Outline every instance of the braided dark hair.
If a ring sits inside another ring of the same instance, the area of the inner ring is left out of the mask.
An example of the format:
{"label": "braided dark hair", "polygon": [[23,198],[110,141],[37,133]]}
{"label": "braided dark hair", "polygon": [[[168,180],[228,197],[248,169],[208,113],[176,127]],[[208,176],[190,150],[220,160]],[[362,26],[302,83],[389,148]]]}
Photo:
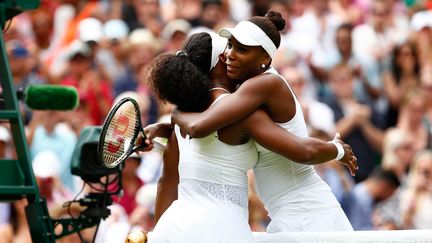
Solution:
{"label": "braided dark hair", "polygon": [[269,10],[264,17],[260,16],[256,16],[252,17],[247,21],[249,21],[253,23],[262,29],[273,42],[277,48],[280,46],[281,37],[279,32],[283,30],[285,27],[285,21],[279,12],[273,11],[274,10]]}

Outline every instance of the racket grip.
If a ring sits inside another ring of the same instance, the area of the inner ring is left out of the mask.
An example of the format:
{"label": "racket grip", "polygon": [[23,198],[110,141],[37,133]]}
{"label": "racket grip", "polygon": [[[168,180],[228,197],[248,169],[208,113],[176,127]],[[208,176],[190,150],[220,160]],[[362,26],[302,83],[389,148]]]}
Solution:
{"label": "racket grip", "polygon": [[165,150],[166,146],[161,143],[154,140],[152,140],[153,145],[155,150],[158,152],[163,152]]}
{"label": "racket grip", "polygon": [[[166,146],[161,143],[154,140],[152,140],[153,147],[152,150],[156,150],[158,152],[163,153],[165,149]],[[141,144],[143,145],[139,146],[134,147],[134,148],[131,153],[140,151],[144,151],[141,149],[143,149],[147,147],[147,144]],[[151,150],[146,150],[147,152]]]}

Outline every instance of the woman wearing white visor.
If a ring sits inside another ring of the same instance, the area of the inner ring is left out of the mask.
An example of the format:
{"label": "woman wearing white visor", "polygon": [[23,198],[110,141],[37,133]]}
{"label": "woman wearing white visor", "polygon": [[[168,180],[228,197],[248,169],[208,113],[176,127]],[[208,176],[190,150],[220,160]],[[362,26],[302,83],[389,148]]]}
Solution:
{"label": "woman wearing white visor", "polygon": [[[293,92],[284,78],[279,75],[276,70],[270,67],[271,61],[280,43],[280,36],[279,31],[284,28],[285,22],[279,13],[270,10],[265,17],[253,17],[246,21],[242,21],[233,28],[224,28],[219,31],[220,35],[228,38],[228,45],[225,53],[228,77],[241,83],[236,92],[226,97],[203,113],[183,113],[177,110],[173,115],[173,121],[180,126],[181,130],[189,134],[193,137],[203,137],[216,130],[243,119],[257,109],[263,108],[275,123],[298,137],[304,138],[308,137],[307,129],[300,105]],[[267,228],[267,232],[300,231],[351,231],[352,227],[328,185],[320,178],[311,165],[295,163],[297,154],[293,155],[291,160],[268,150],[256,143],[259,154],[258,161],[254,169],[258,192],[268,211],[271,221]],[[355,162],[355,156],[351,159]],[[340,147],[339,152],[343,153]]]}
{"label": "woman wearing white visor", "polygon": [[[290,156],[297,151],[311,151],[308,163],[319,163],[335,158],[337,150],[334,144],[311,138],[304,139],[293,136],[272,121],[264,111],[259,110],[243,120],[219,130],[202,139],[193,139],[182,135],[178,126],[171,133],[164,155],[164,164],[162,176],[159,182],[155,214],[157,223],[149,242],[254,242],[247,221],[247,180],[246,171],[254,166],[258,155],[251,137],[270,149],[281,151]],[[179,109],[186,111],[202,111],[228,94],[229,90],[233,91],[235,84],[228,79],[224,63],[219,61],[219,57],[225,48],[227,40],[214,34],[198,33],[190,37],[186,43],[184,49],[175,55],[169,54],[158,56],[152,64],[149,80],[159,97],[177,105]],[[346,152],[343,162],[355,170],[350,160],[353,155],[349,146],[340,141],[334,142],[342,144]]]}

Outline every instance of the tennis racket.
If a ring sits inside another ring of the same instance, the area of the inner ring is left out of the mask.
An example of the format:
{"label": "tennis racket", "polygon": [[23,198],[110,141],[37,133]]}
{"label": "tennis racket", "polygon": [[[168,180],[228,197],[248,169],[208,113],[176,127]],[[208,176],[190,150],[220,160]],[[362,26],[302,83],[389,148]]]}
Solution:
{"label": "tennis racket", "polygon": [[116,103],[109,112],[102,128],[98,146],[98,158],[102,165],[108,168],[113,168],[128,158],[132,153],[144,148],[148,145],[144,143],[138,145],[136,144],[139,133],[143,133],[142,134],[146,140],[146,137],[142,127],[141,116],[138,103],[133,99],[129,97],[125,97]]}

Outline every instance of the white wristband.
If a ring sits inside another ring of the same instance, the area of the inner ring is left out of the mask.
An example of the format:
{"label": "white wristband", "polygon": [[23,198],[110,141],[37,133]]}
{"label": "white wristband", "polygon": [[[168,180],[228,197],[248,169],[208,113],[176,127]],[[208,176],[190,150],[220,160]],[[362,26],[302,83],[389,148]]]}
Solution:
{"label": "white wristband", "polygon": [[329,142],[333,143],[336,146],[338,153],[335,159],[335,160],[339,160],[343,158],[345,154],[345,152],[341,143],[337,141],[333,140]]}

